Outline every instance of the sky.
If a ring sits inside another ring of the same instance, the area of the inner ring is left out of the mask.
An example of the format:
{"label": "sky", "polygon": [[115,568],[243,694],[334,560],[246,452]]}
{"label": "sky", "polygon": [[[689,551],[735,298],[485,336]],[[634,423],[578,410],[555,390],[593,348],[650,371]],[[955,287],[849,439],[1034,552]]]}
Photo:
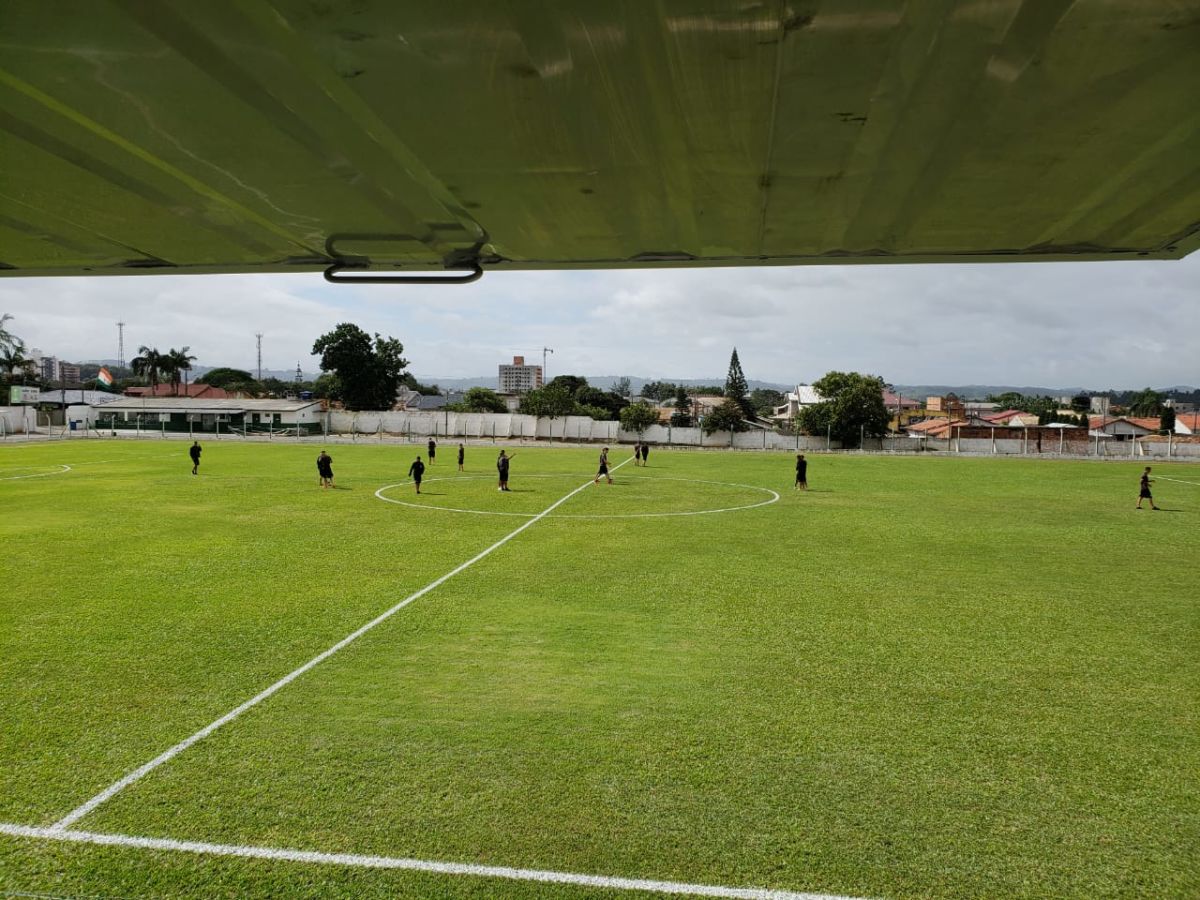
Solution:
{"label": "sky", "polygon": [[466,286],[330,285],[319,274],[190,276],[168,275],[0,279],[0,312],[14,316],[6,327],[30,347],[72,362],[117,358],[118,321],[125,321],[125,360],[144,344],[163,351],[188,345],[200,365],[256,369],[255,332],[263,332],[263,369],[319,371],[313,341],[343,321],[401,340],[412,372],[425,381],[496,375],[498,365],[519,354],[538,364],[546,346],[548,374],[625,375],[655,379],[724,378],[732,348],[737,348],[746,378],[783,384],[808,383],[832,369],[868,372],[896,384],[976,384],[1115,389],[1200,384],[1200,256],[1199,251],[1182,261],[827,266],[486,273],[480,281]]}

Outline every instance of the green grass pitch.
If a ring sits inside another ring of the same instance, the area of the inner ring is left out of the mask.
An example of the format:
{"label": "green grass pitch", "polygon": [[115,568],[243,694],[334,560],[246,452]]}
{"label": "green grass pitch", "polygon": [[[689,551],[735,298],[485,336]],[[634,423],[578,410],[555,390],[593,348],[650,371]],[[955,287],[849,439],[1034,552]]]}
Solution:
{"label": "green grass pitch", "polygon": [[[1141,463],[811,456],[808,493],[794,492],[789,454],[655,451],[647,468],[620,467],[614,485],[588,486],[509,541],[70,826],[89,832],[868,897],[1197,897],[1200,886],[1200,465],[1155,465],[1157,512],[1133,510]],[[337,489],[318,487],[315,446],[207,441],[198,478],[180,441],[74,441],[0,447],[0,823],[45,827],[404,599],[477,555],[592,478],[597,450],[516,448],[510,495],[496,491],[493,447],[469,446],[462,476],[446,443],[419,499],[404,478],[418,446],[331,445]],[[661,896],[607,888],[208,855],[0,835],[0,892],[76,897],[608,898]]]}

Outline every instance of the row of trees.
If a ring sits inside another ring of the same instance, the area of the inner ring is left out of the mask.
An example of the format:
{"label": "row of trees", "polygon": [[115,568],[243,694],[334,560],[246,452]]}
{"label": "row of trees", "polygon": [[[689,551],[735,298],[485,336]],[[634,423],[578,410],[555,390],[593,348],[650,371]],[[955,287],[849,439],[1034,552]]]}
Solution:
{"label": "row of trees", "polygon": [[165,352],[161,352],[154,348],[144,345],[138,349],[139,355],[130,361],[130,366],[135,375],[145,378],[152,390],[165,379],[171,384],[174,394],[178,394],[181,384],[186,384],[186,372],[191,369],[197,358],[189,353],[190,347],[185,346],[178,350],[173,348]]}

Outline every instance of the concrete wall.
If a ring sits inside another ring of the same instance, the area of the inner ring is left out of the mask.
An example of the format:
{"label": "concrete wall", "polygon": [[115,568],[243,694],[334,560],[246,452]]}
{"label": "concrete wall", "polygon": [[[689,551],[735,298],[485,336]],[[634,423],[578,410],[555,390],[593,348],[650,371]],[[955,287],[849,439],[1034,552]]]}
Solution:
{"label": "concrete wall", "polygon": [[5,406],[0,408],[0,434],[25,434],[36,430],[36,410],[29,406]]}
{"label": "concrete wall", "polygon": [[[416,438],[455,439],[519,439],[617,444],[637,442],[639,434],[621,430],[619,422],[593,420],[587,417],[568,416],[554,419],[517,414],[471,413],[425,411],[349,412],[337,410],[330,412],[328,426],[331,433],[404,435]],[[705,436],[700,429],[653,425],[640,438],[650,444],[660,445],[725,448],[790,450],[798,451],[826,449],[826,439],[801,436],[792,436],[757,430],[731,435],[727,431]]]}

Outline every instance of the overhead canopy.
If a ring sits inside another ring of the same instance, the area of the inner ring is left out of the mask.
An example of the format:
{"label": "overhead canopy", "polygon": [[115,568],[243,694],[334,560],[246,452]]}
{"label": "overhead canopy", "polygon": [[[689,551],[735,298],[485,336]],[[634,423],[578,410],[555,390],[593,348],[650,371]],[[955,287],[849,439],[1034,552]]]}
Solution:
{"label": "overhead canopy", "polygon": [[318,270],[337,260],[393,272],[450,268],[539,268],[892,261],[1178,258],[1200,246],[1200,0],[1117,2],[1110,0],[812,0],[808,2],[527,0],[442,3],[285,0],[5,0],[0,61],[0,266],[7,275]]}

